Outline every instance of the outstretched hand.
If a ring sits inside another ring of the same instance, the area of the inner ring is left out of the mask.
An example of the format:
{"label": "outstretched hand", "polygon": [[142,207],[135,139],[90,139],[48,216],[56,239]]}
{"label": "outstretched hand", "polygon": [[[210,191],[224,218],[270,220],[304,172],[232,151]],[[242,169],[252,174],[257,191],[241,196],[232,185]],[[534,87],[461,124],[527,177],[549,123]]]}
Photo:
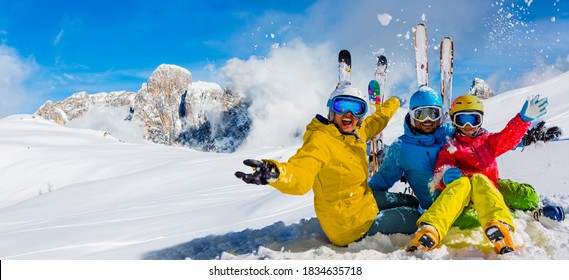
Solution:
{"label": "outstretched hand", "polygon": [[279,176],[279,172],[277,168],[273,163],[265,161],[251,159],[247,159],[242,162],[248,166],[253,167],[253,173],[245,173],[238,170],[235,174],[236,178],[242,179],[245,183],[252,184],[261,185],[265,185],[276,180]]}
{"label": "outstretched hand", "polygon": [[538,94],[530,100],[525,102],[520,113],[521,118],[526,122],[532,121],[546,114],[548,102],[547,98],[540,99]]}

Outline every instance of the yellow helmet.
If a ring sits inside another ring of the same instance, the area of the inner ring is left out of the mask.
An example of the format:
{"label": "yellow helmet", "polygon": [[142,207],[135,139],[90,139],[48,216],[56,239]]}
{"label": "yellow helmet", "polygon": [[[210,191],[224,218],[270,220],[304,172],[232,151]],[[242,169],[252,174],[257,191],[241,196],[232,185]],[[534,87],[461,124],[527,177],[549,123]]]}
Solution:
{"label": "yellow helmet", "polygon": [[484,112],[482,101],[476,96],[469,94],[465,94],[467,95],[460,96],[455,99],[451,106],[450,112],[451,116],[458,112],[465,111],[478,111],[483,114]]}

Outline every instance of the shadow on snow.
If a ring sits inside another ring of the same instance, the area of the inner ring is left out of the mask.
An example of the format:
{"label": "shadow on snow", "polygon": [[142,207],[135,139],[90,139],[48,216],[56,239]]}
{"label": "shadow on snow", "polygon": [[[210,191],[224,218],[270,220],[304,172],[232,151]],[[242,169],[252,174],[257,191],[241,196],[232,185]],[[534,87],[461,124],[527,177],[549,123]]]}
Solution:
{"label": "shadow on snow", "polygon": [[303,219],[298,224],[286,225],[281,221],[261,229],[247,229],[240,232],[232,232],[222,235],[211,235],[193,240],[176,246],[151,252],[144,255],[143,259],[149,259],[154,260],[159,259],[164,260],[187,259],[200,260],[219,259],[224,252],[235,255],[250,254],[255,252],[262,246],[277,251],[285,250],[291,252],[301,252],[311,248],[331,245],[320,226],[319,222],[315,217],[308,220]]}

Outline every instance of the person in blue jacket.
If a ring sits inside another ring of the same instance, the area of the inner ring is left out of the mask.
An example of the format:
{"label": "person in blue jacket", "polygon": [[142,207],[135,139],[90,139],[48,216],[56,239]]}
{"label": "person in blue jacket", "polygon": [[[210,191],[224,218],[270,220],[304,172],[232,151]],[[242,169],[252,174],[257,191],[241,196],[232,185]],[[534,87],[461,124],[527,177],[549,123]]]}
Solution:
{"label": "person in blue jacket", "polygon": [[[379,170],[371,179],[369,183],[370,188],[374,191],[374,195],[379,205],[381,200],[388,200],[393,206],[407,205],[412,196],[399,193],[389,193],[388,191],[395,183],[403,178],[408,182],[413,194],[418,200],[421,211],[429,208],[440,192],[435,187],[430,185],[433,180],[435,165],[440,150],[454,133],[454,128],[451,122],[447,122],[443,109],[443,105],[441,95],[433,89],[422,85],[410,98],[409,106],[410,112],[406,115],[404,123],[404,134],[394,141],[388,150],[383,163]],[[498,183],[507,205],[512,208],[523,210],[533,210],[539,207],[539,196],[531,185],[500,179]],[[464,211],[454,224],[462,229],[472,228],[480,225],[476,212],[470,207],[466,207]],[[526,146],[530,143],[521,142]],[[557,131],[557,137],[561,131]]]}
{"label": "person in blue jacket", "polygon": [[388,191],[392,186],[404,176],[417,199],[421,208],[428,209],[434,200],[435,193],[429,188],[429,184],[433,177],[435,165],[440,148],[446,144],[448,138],[453,135],[454,129],[449,122],[444,123],[444,116],[441,96],[431,88],[422,85],[411,97],[409,106],[411,111],[406,115],[404,123],[404,134],[391,144],[384,159],[384,163],[376,174],[370,179],[369,186],[376,192]]}

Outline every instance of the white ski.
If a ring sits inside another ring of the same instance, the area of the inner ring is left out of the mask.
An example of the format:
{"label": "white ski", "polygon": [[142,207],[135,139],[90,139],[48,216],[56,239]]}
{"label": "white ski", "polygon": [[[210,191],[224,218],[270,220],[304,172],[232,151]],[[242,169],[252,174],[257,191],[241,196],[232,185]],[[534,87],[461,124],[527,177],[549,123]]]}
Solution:
{"label": "white ski", "polygon": [[441,41],[440,52],[440,56],[441,86],[441,92],[445,114],[449,114],[450,107],[452,100],[452,86],[453,64],[453,42],[451,37],[447,36]]}
{"label": "white ski", "polygon": [[426,32],[426,28],[425,24],[421,22],[422,23],[417,24],[415,28],[414,40],[416,63],[417,79],[418,85],[428,85],[428,48]]}

